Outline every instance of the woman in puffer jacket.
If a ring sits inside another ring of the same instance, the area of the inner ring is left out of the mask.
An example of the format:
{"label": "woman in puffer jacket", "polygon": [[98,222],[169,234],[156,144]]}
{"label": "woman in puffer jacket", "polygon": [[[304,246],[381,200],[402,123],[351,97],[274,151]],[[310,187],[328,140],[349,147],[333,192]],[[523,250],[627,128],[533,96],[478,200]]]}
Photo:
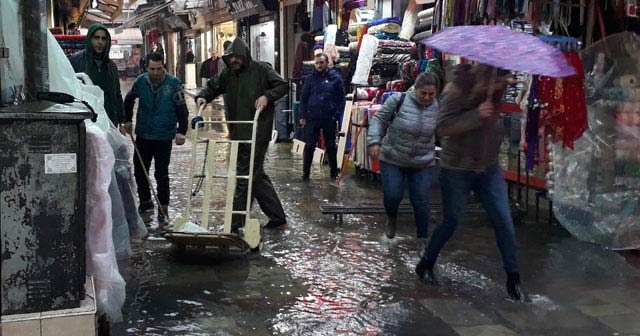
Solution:
{"label": "woman in puffer jacket", "polygon": [[440,82],[438,77],[431,73],[422,73],[417,78],[414,85],[407,92],[390,96],[370,122],[367,138],[368,153],[374,159],[379,158],[384,205],[387,217],[386,237],[391,238],[395,237],[398,209],[407,185],[409,188],[409,195],[414,214],[414,219],[417,229],[417,238],[426,239],[428,235],[428,220],[429,191],[435,164],[435,130],[437,118],[438,104],[436,97]]}

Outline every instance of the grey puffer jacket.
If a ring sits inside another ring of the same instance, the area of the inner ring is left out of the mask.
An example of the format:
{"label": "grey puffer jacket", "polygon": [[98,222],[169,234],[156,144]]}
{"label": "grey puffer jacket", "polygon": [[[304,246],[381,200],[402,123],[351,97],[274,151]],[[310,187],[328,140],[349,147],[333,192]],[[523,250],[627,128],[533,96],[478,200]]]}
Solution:
{"label": "grey puffer jacket", "polygon": [[367,137],[367,147],[374,145],[381,145],[380,160],[400,167],[417,168],[424,168],[435,165],[435,130],[437,118],[438,102],[434,100],[430,106],[423,106],[416,98],[413,86],[407,92],[401,107],[396,115],[396,108],[401,96],[400,92],[388,98],[385,103],[370,121]]}

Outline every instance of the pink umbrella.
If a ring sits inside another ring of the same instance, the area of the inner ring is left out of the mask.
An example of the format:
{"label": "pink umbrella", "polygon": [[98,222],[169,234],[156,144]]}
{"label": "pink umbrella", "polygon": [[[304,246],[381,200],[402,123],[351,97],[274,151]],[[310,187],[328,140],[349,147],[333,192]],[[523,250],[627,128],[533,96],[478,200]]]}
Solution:
{"label": "pink umbrella", "polygon": [[575,69],[569,64],[561,51],[545,43],[533,35],[524,33],[501,26],[458,26],[445,29],[420,42],[446,53],[455,54],[468,59],[492,66],[509,70],[553,77],[566,77],[576,73]]}

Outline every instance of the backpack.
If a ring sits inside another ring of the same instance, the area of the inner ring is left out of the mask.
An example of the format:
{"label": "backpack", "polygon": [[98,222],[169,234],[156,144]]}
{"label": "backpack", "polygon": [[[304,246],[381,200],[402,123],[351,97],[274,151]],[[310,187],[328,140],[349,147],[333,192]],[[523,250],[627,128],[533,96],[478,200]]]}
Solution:
{"label": "backpack", "polygon": [[396,105],[394,115],[393,113],[393,117],[391,120],[398,114],[401,107],[405,99],[406,95],[406,94],[404,91],[401,95],[401,96]]}

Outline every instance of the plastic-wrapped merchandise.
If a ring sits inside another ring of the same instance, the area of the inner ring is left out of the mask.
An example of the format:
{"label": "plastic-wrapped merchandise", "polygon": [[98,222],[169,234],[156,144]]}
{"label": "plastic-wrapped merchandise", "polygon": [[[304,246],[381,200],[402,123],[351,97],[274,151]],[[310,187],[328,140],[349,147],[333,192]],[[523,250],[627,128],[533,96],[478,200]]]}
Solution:
{"label": "plastic-wrapped merchandise", "polygon": [[132,251],[130,242],[130,238],[127,220],[125,214],[123,201],[118,186],[115,170],[111,172],[111,181],[108,190],[112,205],[111,209],[112,219],[112,238],[114,245],[115,252],[117,260],[124,260],[130,258],[132,255]]}
{"label": "plastic-wrapped merchandise", "polygon": [[86,234],[87,240],[86,244],[87,254],[87,273],[94,277],[98,307],[99,313],[106,313],[112,321],[117,322],[122,320],[121,308],[125,300],[125,281],[119,273],[112,236],[112,226],[111,199],[108,192],[115,160],[113,152],[107,139],[105,132],[87,129],[87,175],[91,177],[87,179],[86,203],[87,201],[86,216],[87,229]]}
{"label": "plastic-wrapped merchandise", "polygon": [[640,38],[631,33],[621,33],[609,37],[580,52],[587,72],[585,83],[588,107],[589,130],[576,142],[574,150],[563,149],[561,144],[553,146],[553,211],[559,222],[576,237],[599,244],[612,249],[640,249],[640,57]]}
{"label": "plastic-wrapped merchandise", "polygon": [[126,250],[130,251],[129,239],[142,239],[149,234],[143,221],[137,210],[135,192],[137,188],[131,171],[132,167],[131,157],[127,139],[116,128],[109,128],[108,139],[110,144],[114,152],[115,157],[114,176],[114,181],[117,185],[117,189],[119,193],[119,198],[122,204],[118,211],[118,217],[122,218],[123,232],[116,237],[116,231],[120,230],[119,225],[114,214],[114,242],[116,245],[116,252],[123,251],[126,249],[119,249],[118,245],[121,241],[129,246]]}

